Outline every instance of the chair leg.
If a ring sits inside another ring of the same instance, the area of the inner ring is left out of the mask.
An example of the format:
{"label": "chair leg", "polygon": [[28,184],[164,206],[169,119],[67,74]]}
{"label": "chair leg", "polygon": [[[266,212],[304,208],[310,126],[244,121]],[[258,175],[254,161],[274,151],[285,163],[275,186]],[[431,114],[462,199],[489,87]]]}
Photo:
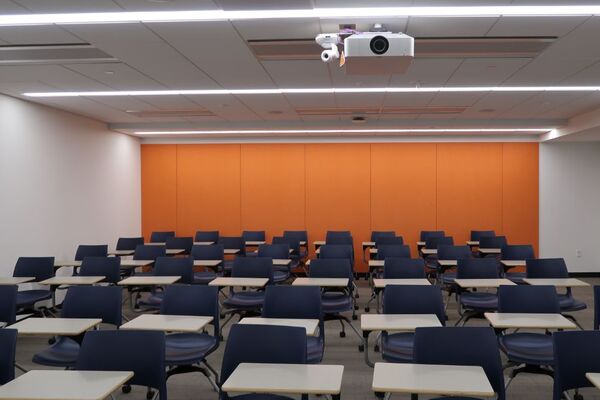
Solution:
{"label": "chair leg", "polygon": [[570,320],[581,330],[585,330],[582,326],[573,315],[567,314],[563,314],[564,317]]}

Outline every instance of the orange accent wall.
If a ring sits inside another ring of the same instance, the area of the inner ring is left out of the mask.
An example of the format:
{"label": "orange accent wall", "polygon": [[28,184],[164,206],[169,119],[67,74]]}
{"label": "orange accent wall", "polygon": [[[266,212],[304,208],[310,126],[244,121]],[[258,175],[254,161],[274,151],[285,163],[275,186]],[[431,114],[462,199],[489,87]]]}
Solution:
{"label": "orange accent wall", "polygon": [[[310,241],[323,239],[327,230],[352,230],[356,244],[356,254],[361,255],[361,242],[369,239],[371,230],[396,230],[414,250],[420,230],[444,229],[459,243],[467,239],[471,229],[493,229],[508,236],[510,243],[538,245],[538,143],[353,143],[349,144],[320,144],[142,145],[142,230],[147,238],[152,230],[176,230],[179,235],[193,235],[196,230],[219,229],[223,234],[235,235],[244,230],[266,230],[269,239],[287,229],[308,229]],[[361,257],[357,256],[357,270],[366,270]]]}

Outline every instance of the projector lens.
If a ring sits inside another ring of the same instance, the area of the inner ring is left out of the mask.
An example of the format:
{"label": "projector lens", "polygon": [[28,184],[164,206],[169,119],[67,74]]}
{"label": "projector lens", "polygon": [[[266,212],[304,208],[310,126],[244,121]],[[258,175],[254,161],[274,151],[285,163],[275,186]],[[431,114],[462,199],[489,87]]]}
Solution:
{"label": "projector lens", "polygon": [[379,55],[385,54],[388,51],[389,47],[389,43],[387,39],[383,36],[376,36],[371,39],[370,44],[370,48],[373,53]]}

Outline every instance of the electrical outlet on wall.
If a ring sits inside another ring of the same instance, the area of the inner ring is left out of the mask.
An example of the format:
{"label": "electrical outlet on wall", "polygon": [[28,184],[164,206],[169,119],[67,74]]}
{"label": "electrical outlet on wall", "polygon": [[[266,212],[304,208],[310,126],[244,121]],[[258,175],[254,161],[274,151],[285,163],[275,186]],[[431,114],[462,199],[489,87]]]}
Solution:
{"label": "electrical outlet on wall", "polygon": [[579,249],[578,248],[575,252],[577,258],[581,258],[582,256],[582,251]]}

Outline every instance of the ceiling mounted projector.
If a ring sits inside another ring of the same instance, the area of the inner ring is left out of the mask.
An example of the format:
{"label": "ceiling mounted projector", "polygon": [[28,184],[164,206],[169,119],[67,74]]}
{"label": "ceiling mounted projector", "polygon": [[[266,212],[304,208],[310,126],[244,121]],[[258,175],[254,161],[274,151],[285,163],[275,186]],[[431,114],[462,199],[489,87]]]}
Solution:
{"label": "ceiling mounted projector", "polygon": [[369,75],[384,74],[394,74],[406,72],[414,57],[414,38],[401,33],[383,32],[365,32],[354,34],[344,39],[344,50],[346,73],[351,74]]}

